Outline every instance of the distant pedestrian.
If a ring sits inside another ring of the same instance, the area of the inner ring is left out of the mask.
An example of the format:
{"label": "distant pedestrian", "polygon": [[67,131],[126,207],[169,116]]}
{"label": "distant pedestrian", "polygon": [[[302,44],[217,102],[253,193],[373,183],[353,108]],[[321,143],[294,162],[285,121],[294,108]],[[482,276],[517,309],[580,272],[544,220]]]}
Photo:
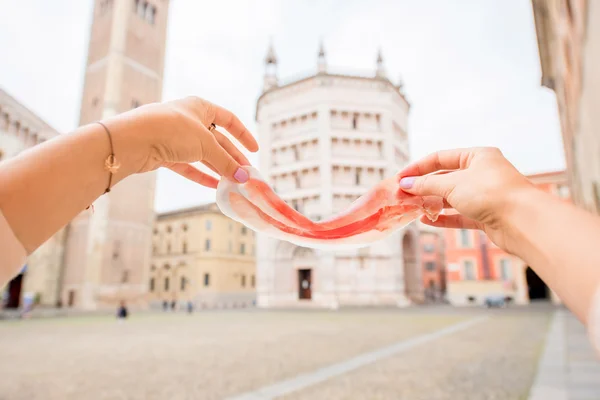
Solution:
{"label": "distant pedestrian", "polygon": [[124,301],[121,301],[117,313],[117,318],[121,320],[123,320],[127,318],[128,316],[128,310],[126,306]]}
{"label": "distant pedestrian", "polygon": [[174,311],[175,311],[176,303],[176,302],[174,299],[171,303],[171,310]]}
{"label": "distant pedestrian", "polygon": [[163,302],[163,311],[165,311],[165,313],[168,309],[168,303],[165,299]]}
{"label": "distant pedestrian", "polygon": [[193,309],[194,307],[192,302],[190,301],[188,301],[187,306],[187,310],[189,314],[193,313]]}

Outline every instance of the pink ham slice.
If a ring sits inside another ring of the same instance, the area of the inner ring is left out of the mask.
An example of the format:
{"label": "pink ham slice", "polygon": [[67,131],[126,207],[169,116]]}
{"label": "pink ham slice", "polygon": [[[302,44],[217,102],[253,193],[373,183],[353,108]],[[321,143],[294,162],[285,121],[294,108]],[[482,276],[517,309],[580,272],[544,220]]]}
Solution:
{"label": "pink ham slice", "polygon": [[312,221],[291,207],[278,196],[261,177],[258,171],[252,167],[246,167],[251,177],[245,184],[239,184],[222,178],[217,189],[217,205],[224,214],[255,231],[305,247],[328,249],[344,247],[354,248],[367,246],[384,238],[423,215],[434,221],[443,209],[443,200],[438,197],[419,197],[410,195],[399,189],[398,183],[401,176],[396,176],[382,181],[350,205],[348,209],[333,217],[322,221]]}

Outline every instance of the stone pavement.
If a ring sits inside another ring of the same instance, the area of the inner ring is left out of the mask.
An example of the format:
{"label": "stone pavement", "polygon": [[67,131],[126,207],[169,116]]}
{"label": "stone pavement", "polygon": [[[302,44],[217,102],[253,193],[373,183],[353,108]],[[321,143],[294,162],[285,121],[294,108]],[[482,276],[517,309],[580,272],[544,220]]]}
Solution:
{"label": "stone pavement", "polygon": [[589,341],[584,327],[573,314],[565,310],[559,310],[555,314],[547,336],[544,352],[540,360],[537,377],[531,390],[529,400],[600,400],[600,362]]}

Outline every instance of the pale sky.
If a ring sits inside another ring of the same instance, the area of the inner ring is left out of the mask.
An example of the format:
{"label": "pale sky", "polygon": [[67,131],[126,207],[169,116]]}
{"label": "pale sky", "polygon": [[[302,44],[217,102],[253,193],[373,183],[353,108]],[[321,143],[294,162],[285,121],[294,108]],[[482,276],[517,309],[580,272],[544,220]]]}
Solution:
{"label": "pale sky", "polygon": [[[441,0],[302,0],[171,0],[163,98],[168,100],[194,94],[233,110],[253,132],[255,104],[262,86],[263,62],[269,39],[273,39],[279,62],[279,78],[287,80],[316,68],[319,38],[323,38],[329,66],[350,70],[374,70],[377,50],[381,46],[390,79],[395,83],[401,77],[412,108],[408,119],[412,160],[441,149],[469,146],[497,146],[524,173],[565,168],[555,99],[552,92],[540,86],[540,68],[531,5],[529,0],[463,0],[456,2]],[[3,15],[0,27],[0,85],[62,133],[77,127],[93,0],[0,0]],[[167,171],[159,171],[155,209],[162,211],[213,201],[214,193]]]}

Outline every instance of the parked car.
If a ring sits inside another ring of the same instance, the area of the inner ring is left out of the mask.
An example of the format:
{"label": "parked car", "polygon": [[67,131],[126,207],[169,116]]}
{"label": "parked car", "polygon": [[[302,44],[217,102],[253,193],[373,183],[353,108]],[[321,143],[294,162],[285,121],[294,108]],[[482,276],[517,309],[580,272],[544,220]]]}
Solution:
{"label": "parked car", "polygon": [[506,297],[503,295],[490,295],[485,297],[484,303],[487,308],[497,307],[501,307],[502,308],[506,307],[508,302]]}

